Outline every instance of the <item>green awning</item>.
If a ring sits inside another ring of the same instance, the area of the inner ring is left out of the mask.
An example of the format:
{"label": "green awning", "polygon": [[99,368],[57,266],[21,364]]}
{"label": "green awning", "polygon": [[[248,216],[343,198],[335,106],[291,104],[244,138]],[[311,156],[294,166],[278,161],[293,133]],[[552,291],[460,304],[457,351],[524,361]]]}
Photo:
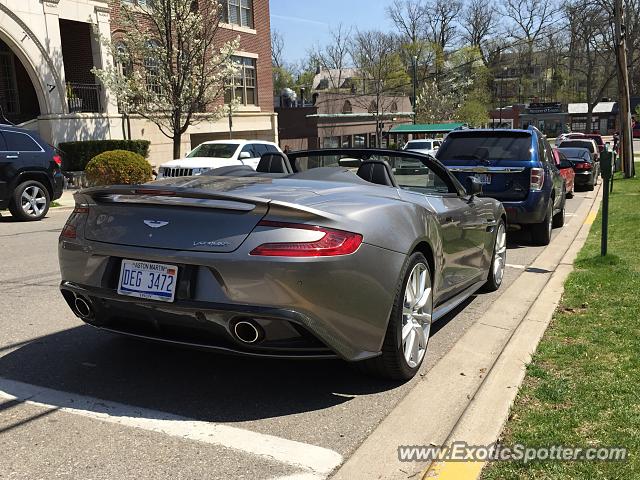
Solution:
{"label": "green awning", "polygon": [[444,123],[442,124],[403,124],[395,126],[390,130],[390,133],[400,133],[404,134],[421,133],[448,133],[465,125],[464,123]]}

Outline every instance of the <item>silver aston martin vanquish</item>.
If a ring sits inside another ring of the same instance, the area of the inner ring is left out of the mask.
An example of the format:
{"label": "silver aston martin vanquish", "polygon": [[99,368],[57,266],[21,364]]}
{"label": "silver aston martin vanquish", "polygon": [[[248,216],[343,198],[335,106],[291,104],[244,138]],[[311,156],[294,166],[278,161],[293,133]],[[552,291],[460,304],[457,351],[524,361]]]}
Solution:
{"label": "silver aston martin vanquish", "polygon": [[412,378],[424,360],[431,324],[479,289],[496,290],[502,282],[506,252],[506,215],[499,201],[481,197],[481,185],[472,177],[465,189],[435,158],[411,152],[338,149],[264,155],[255,171],[245,166],[219,168],[201,176],[170,178],[135,186],[92,187],[76,194],[76,206],[59,238],[59,255],[62,278],[61,291],[75,315],[92,326],[140,338],[255,357],[320,358],[338,357],[359,364],[365,369],[396,380]]}

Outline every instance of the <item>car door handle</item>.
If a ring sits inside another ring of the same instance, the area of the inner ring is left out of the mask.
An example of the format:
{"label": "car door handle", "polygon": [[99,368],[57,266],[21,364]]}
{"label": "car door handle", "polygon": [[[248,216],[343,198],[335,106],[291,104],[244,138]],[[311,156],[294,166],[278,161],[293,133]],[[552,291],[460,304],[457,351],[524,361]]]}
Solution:
{"label": "car door handle", "polygon": [[6,158],[9,159],[16,159],[20,157],[17,155],[7,155]]}

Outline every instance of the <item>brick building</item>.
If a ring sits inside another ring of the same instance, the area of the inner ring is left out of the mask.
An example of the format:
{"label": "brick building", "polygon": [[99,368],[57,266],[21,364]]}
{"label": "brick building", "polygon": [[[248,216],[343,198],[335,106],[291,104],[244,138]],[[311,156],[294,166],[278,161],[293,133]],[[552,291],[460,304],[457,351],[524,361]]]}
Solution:
{"label": "brick building", "polygon": [[[121,1],[133,4],[147,0],[6,0],[0,3],[0,122],[7,120],[37,131],[52,144],[74,140],[122,138],[122,119],[115,100],[98,82],[90,71],[93,67],[102,68],[112,63],[111,55],[100,41],[100,37],[112,37],[115,43],[120,28],[119,17]],[[234,138],[256,138],[277,141],[277,117],[273,109],[271,63],[269,0],[221,0],[224,12],[218,35],[221,42],[240,36],[240,48],[236,53],[238,62],[242,64],[243,84],[233,89],[233,95],[239,95],[242,105],[233,115]],[[153,123],[132,115],[131,120],[132,138],[152,141],[150,161],[155,164],[168,160],[172,154],[171,140],[162,135]],[[183,138],[183,152],[205,140],[228,137],[228,118],[214,122],[202,122],[189,128]]]}

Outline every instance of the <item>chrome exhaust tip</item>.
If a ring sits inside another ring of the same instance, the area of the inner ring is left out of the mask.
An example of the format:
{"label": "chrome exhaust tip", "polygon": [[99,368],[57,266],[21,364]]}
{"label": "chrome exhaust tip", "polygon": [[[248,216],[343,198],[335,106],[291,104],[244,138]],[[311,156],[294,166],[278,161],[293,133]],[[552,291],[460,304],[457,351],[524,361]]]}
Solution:
{"label": "chrome exhaust tip", "polygon": [[234,336],[243,343],[248,344],[255,344],[264,338],[264,331],[262,327],[255,322],[246,320],[240,320],[234,324],[233,329]]}
{"label": "chrome exhaust tip", "polygon": [[74,301],[74,305],[76,310],[80,317],[84,319],[92,317],[92,309],[90,303],[82,297],[76,297]]}

